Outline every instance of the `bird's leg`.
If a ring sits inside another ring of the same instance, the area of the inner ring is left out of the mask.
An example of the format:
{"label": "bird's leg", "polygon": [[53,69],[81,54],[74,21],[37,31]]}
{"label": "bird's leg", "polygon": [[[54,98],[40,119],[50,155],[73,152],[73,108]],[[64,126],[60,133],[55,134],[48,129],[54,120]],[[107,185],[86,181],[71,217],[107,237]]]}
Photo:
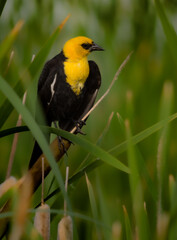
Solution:
{"label": "bird's leg", "polygon": [[[61,150],[61,144],[63,147],[64,152],[68,157],[67,151],[64,144],[62,140],[62,137],[61,136],[57,136],[58,142],[58,146],[61,153],[62,148]],[[54,121],[54,124],[55,128],[59,128],[56,121]]]}
{"label": "bird's leg", "polygon": [[85,125],[86,125],[85,121],[81,120],[76,120],[78,121],[74,121],[75,123],[76,130],[75,131],[76,134],[79,133],[83,135],[87,135],[81,131],[81,128]]}

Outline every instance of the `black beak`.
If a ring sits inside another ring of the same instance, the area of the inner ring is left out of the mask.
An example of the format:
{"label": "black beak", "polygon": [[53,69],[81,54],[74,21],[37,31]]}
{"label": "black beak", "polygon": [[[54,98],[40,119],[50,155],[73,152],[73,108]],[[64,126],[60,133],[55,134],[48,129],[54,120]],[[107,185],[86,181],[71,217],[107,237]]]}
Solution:
{"label": "black beak", "polygon": [[95,43],[93,42],[92,46],[90,48],[90,52],[95,51],[104,51],[104,49]]}

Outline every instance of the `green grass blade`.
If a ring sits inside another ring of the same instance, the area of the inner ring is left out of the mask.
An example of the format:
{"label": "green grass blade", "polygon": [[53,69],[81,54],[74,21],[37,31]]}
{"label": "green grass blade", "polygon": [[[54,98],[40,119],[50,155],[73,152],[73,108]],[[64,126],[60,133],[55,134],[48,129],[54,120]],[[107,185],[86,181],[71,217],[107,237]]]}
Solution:
{"label": "green grass blade", "polygon": [[177,235],[177,200],[176,202],[177,196],[177,184],[176,179],[172,176],[170,176],[170,188],[171,204],[171,213],[169,225],[168,228],[170,229],[168,229],[170,237],[169,239],[171,240],[175,239],[175,238]]}
{"label": "green grass blade", "polygon": [[[110,128],[111,123],[114,113],[112,112],[109,117],[108,121],[106,125],[98,138],[96,142],[96,145],[101,146],[102,143],[105,138],[106,135]],[[89,163],[93,161],[94,156],[89,153],[88,154],[85,158],[81,163],[77,170],[75,171],[78,171],[83,168],[83,167],[88,165]]]}
{"label": "green grass blade", "polygon": [[[162,198],[167,201],[170,199],[167,200],[167,196],[169,196],[168,192],[169,192],[168,186],[169,186],[168,182],[169,178],[168,167],[167,156],[167,152],[169,136],[169,125],[167,121],[160,133],[159,136],[158,154],[157,159],[157,173],[158,179],[159,185],[158,183],[159,189],[159,197],[160,197],[162,192],[161,192],[163,187],[165,187],[166,191]],[[174,93],[173,86],[171,82],[166,82],[163,89],[161,101],[160,112],[160,118],[167,119],[167,118],[170,114],[172,108],[173,102]]]}
{"label": "green grass blade", "polygon": [[22,126],[18,127],[15,127],[7,129],[0,131],[0,138],[13,134],[22,132],[29,131],[29,128],[26,126]]}
{"label": "green grass blade", "polygon": [[100,146],[104,139],[110,128],[110,126],[112,121],[113,115],[114,117],[114,112],[112,112],[109,117],[108,120],[108,121],[105,127],[101,133],[101,134],[97,140],[97,145]]}
{"label": "green grass blade", "polygon": [[[62,28],[66,21],[67,21],[68,17],[56,28],[56,29],[52,35],[49,38],[41,49],[38,53],[34,59],[34,61],[30,64],[28,68],[20,78],[20,79],[16,84],[14,88],[14,90],[20,97],[22,96],[24,92],[23,85],[22,86],[23,79],[25,79],[30,76],[30,79],[34,79],[36,75],[44,63],[51,48],[53,44],[57,38]],[[0,128],[2,127],[6,120],[9,116],[13,109],[12,105],[7,98],[2,104],[0,108],[1,115],[0,120]]]}
{"label": "green grass blade", "polygon": [[175,61],[177,65],[177,36],[174,28],[168,20],[167,16],[166,15],[163,7],[160,1],[161,0],[155,0],[155,3],[158,14],[160,18],[160,20],[162,24],[164,31],[165,34],[168,42],[168,45],[175,60]]}
{"label": "green grass blade", "polygon": [[[158,149],[157,160],[157,164],[158,192],[157,213],[157,226],[161,226],[163,219],[165,215],[163,211],[163,206],[168,206],[168,208],[170,208],[170,204],[169,185],[169,175],[168,162],[167,155],[168,151],[169,133],[169,126],[167,121],[166,124],[160,133],[159,140]],[[171,111],[173,102],[174,93],[173,86],[171,82],[166,82],[163,89],[161,101],[160,114],[160,118],[167,118],[169,115]],[[166,232],[167,228],[164,224],[164,228],[163,231],[159,231],[157,227],[157,235],[160,240],[162,238],[162,236],[166,236]],[[166,225],[167,226],[167,222]]]}
{"label": "green grass blade", "polygon": [[173,209],[176,204],[177,206],[176,200],[176,198],[175,193],[176,195],[175,189],[177,189],[176,184],[176,182],[174,177],[171,173],[169,176],[169,194],[170,200],[171,210]]}
{"label": "green grass blade", "polygon": [[[92,212],[92,214],[95,220],[98,220],[98,211],[95,197],[92,185],[88,178],[87,174],[85,172],[85,176],[87,185],[89,198]],[[95,225],[98,239],[100,239],[100,231],[97,225]]]}
{"label": "green grass blade", "polygon": [[138,239],[145,240],[151,239],[149,237],[149,226],[147,226],[147,216],[145,213],[144,206],[143,193],[142,188],[141,181],[137,165],[137,158],[132,142],[130,127],[128,119],[125,124],[126,128],[126,132],[128,141],[128,147],[127,151],[128,155],[128,161],[131,173],[129,176],[130,184],[131,194],[133,209],[134,214],[138,232]]}
{"label": "green grass blade", "polygon": [[[142,178],[144,178],[146,182],[148,189],[152,196],[155,202],[157,201],[158,197],[157,188],[151,178],[149,174],[144,160],[142,155],[139,150],[138,146],[135,146],[134,148],[136,152],[136,156],[138,157],[139,161],[137,161],[138,168]],[[125,122],[119,113],[117,115],[121,129],[124,134],[126,134]]]}
{"label": "green grass blade", "polygon": [[125,134],[125,122],[121,115],[117,112],[117,116],[119,123],[121,127],[122,132]]}
{"label": "green grass blade", "polygon": [[0,3],[0,17],[2,13],[7,0],[1,0]]}
{"label": "green grass blade", "polygon": [[43,133],[35,121],[28,109],[22,104],[20,99],[14,91],[2,77],[0,75],[0,89],[3,93],[9,100],[14,107],[22,117],[23,120],[27,125],[35,138],[38,142],[40,146],[47,158],[50,163],[53,172],[58,182],[62,192],[67,202],[67,205],[70,209],[70,205],[68,197],[66,192],[65,191],[63,180],[60,173],[58,166],[51,152],[47,142]]}
{"label": "green grass blade", "polygon": [[[23,25],[23,21],[21,20],[19,21],[18,21],[14,28],[12,30],[8,35],[3,41],[0,45],[0,65],[1,67],[2,60],[6,55],[9,50],[14,42]],[[1,4],[0,6],[1,8]]]}
{"label": "green grass blade", "polygon": [[86,150],[91,153],[96,157],[100,159],[106,163],[107,164],[111,165],[111,166],[116,168],[127,173],[129,173],[129,168],[125,165],[122,163],[116,158],[110,154],[86,139],[87,138],[85,138],[81,136],[72,134],[68,132],[64,131],[60,129],[53,128],[47,127],[49,128],[45,128],[49,131],[48,132],[54,133],[67,139],[68,139],[74,143],[79,145]]}
{"label": "green grass blade", "polygon": [[[131,170],[130,183],[132,198],[134,198],[136,192],[138,187],[140,184],[140,178],[138,170],[136,161],[135,152],[133,146],[131,137],[129,121],[127,119],[125,124],[127,133],[128,145],[127,152],[128,150],[128,159],[129,165]],[[142,202],[142,199],[141,200]]]}
{"label": "green grass blade", "polygon": [[[129,170],[127,166],[126,166],[122,163],[116,158],[110,154],[94,144],[83,137],[76,135],[70,133],[63,130],[50,127],[41,127],[41,130],[42,128],[45,133],[45,131],[48,132],[53,133],[60,136],[65,138],[68,139],[74,143],[79,145],[86,150],[91,153],[96,157],[99,158],[106,163],[118,169],[127,173],[129,173]],[[12,133],[19,132],[18,130],[19,128],[20,132],[29,130],[28,129],[28,128],[24,126],[22,127],[14,127],[14,128],[1,131],[0,132],[0,137],[4,137],[5,136],[10,134],[8,133]]]}
{"label": "green grass blade", "polygon": [[96,219],[98,219],[98,212],[96,204],[96,200],[94,194],[93,188],[91,183],[89,179],[88,178],[87,174],[85,172],[85,176],[88,190],[89,197],[92,211],[93,217]]}
{"label": "green grass blade", "polygon": [[[13,107],[11,103],[10,103],[8,99],[5,99],[0,108],[1,115],[0,118],[0,129],[6,121],[9,116],[14,108]],[[15,85],[14,90],[17,94],[21,96],[23,94],[24,90],[22,85],[21,82],[19,82]]]}
{"label": "green grass blade", "polygon": [[[103,187],[101,183],[100,176],[100,171],[97,171],[96,176],[96,184],[97,200],[98,198],[97,202],[99,202],[99,210],[101,219],[103,223],[107,226],[111,226],[111,222],[110,220],[111,218],[109,209],[107,205],[106,196],[103,192]],[[109,228],[105,228],[102,230],[102,234],[104,237],[104,239],[111,239],[111,231],[110,233]]]}
{"label": "green grass blade", "polygon": [[126,240],[133,240],[133,235],[131,227],[130,220],[128,215],[127,210],[125,206],[123,206],[124,218],[125,226]]}
{"label": "green grass blade", "polygon": [[[174,114],[170,116],[166,119],[162,120],[148,128],[133,136],[132,139],[132,144],[135,145],[140,142],[142,141],[151,135],[155,133],[166,125],[166,121],[167,122],[169,123],[177,118],[177,113]],[[109,150],[110,153],[116,156],[117,156],[121,153],[122,153],[127,150],[127,147],[128,141],[124,141],[124,142],[120,144]]]}
{"label": "green grass blade", "polygon": [[[95,160],[97,161],[94,161],[86,167],[85,167],[81,170],[80,170],[76,173],[71,176],[68,181],[68,183],[69,185],[73,183],[79,179],[83,176],[86,174],[84,173],[88,173],[92,171],[103,164],[103,161],[99,160]],[[45,201],[49,200],[51,198],[56,195],[56,194],[60,192],[60,188],[58,188],[56,189],[48,195],[45,199]],[[39,206],[38,204],[37,207]]]}
{"label": "green grass blade", "polygon": [[154,182],[150,175],[149,176],[149,172],[148,172],[145,160],[142,155],[138,148],[136,147],[135,146],[136,155],[138,159],[137,163],[140,174],[143,179],[145,179],[148,190],[152,197],[155,203],[156,202],[157,202],[158,197],[158,193],[156,184],[154,184]]}

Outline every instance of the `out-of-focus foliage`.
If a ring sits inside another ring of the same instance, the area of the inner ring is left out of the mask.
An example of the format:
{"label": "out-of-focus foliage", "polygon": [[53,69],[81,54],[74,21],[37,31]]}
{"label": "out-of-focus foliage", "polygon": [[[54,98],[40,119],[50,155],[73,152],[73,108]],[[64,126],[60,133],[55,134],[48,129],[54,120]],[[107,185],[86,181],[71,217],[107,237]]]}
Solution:
{"label": "out-of-focus foliage", "polygon": [[[88,0],[84,1],[68,0],[36,0],[32,1],[24,0],[6,1],[0,20],[0,43],[3,41],[19,20],[23,20],[24,24],[13,45],[0,66],[0,74],[13,87],[30,64],[33,54],[37,54],[51,34],[66,16],[70,13],[70,18],[62,30],[49,55],[48,59],[55,55],[61,50],[64,43],[67,39],[80,35],[88,36],[105,49],[105,52],[93,53],[88,58],[95,60],[99,66],[102,76],[102,85],[99,96],[106,91],[116,71],[129,52],[133,50],[134,52],[130,60],[122,72],[108,96],[91,115],[87,122],[87,126],[83,128],[87,138],[94,143],[96,143],[107,123],[110,114],[114,112],[109,128],[99,142],[102,148],[109,150],[126,139],[126,127],[121,120],[129,119],[131,136],[136,134],[175,112],[177,108],[176,62],[168,42],[161,23],[155,3],[160,1],[138,0]],[[137,170],[135,167],[133,177],[105,164],[88,173],[89,183],[92,190],[92,197],[96,202],[97,212],[95,221],[101,221],[104,225],[96,225],[92,222],[75,217],[74,234],[79,236],[79,239],[132,239],[129,234],[135,232],[135,226],[142,217],[138,216],[134,217],[134,213],[138,213],[135,200],[132,195],[132,181],[141,180],[137,196],[143,197],[140,202],[141,206],[144,199],[146,217],[143,217],[143,224],[147,223],[150,239],[165,239],[165,227],[169,224],[169,239],[175,239],[176,215],[177,209],[175,204],[177,167],[176,163],[177,153],[177,133],[176,120],[163,130],[140,142],[134,149],[129,141],[129,154],[122,153],[118,158],[126,164],[137,162]],[[69,196],[72,204],[73,212],[78,212],[93,217],[86,181],[83,176],[69,188]],[[33,145],[33,138],[30,133],[20,133],[12,174],[20,178],[28,164]],[[59,166],[64,175],[65,164],[68,162],[72,176],[88,154],[78,146],[74,145],[70,149],[67,155]],[[4,180],[12,142],[13,135],[0,139],[0,182]],[[177,0],[165,0],[161,2],[169,22],[177,32]],[[15,126],[19,114],[14,110],[1,129],[9,128]],[[49,200],[50,208],[63,209],[63,200],[58,194]],[[24,87],[34,91],[39,75],[29,81],[23,78]],[[58,216],[52,215],[52,240],[56,238]],[[32,99],[28,96],[26,105],[34,112],[35,98]],[[52,173],[46,180],[46,194],[52,178]],[[37,193],[34,199],[34,205],[40,202],[40,193]],[[0,107],[5,98],[0,92]],[[141,175],[136,179],[136,171]],[[169,175],[173,175],[171,179],[169,183]],[[58,187],[55,182],[53,188]],[[164,231],[157,231],[158,227]],[[120,118],[116,117],[118,111]],[[171,217],[169,211],[173,212]]]}

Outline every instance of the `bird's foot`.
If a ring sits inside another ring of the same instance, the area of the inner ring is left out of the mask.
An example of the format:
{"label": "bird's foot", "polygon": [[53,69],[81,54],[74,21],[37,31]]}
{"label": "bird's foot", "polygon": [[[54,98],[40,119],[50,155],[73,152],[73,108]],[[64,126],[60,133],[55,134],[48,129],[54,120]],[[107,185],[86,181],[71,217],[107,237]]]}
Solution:
{"label": "bird's foot", "polygon": [[86,125],[85,121],[79,120],[80,121],[76,121],[76,126],[75,124],[76,128],[75,132],[76,134],[79,133],[83,135],[87,135],[81,131],[81,128],[85,125]]}

